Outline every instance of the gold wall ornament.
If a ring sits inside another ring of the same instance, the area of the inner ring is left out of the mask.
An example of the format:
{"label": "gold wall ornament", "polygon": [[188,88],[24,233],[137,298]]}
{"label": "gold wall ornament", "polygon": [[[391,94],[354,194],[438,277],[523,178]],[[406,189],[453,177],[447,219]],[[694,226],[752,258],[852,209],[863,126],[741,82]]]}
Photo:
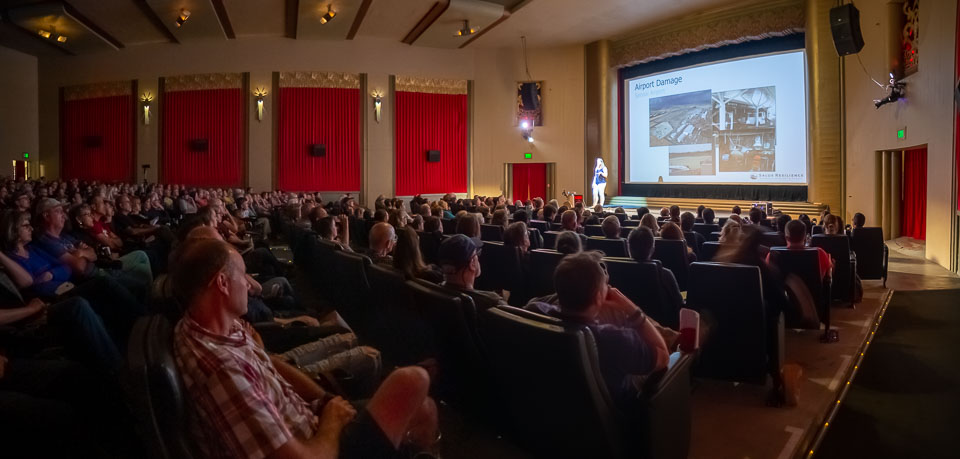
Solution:
{"label": "gold wall ornament", "polygon": [[381,119],[382,99],[383,95],[381,90],[377,89],[372,92],[371,96],[373,99],[374,109],[374,113],[375,121],[379,123]]}
{"label": "gold wall ornament", "polygon": [[267,96],[268,92],[265,88],[261,87],[257,87],[253,92],[257,105],[257,118],[258,122],[262,120],[263,116],[264,104],[264,98]]}
{"label": "gold wall ornament", "polygon": [[414,92],[438,94],[448,94],[467,95],[468,80],[463,79],[422,78],[418,77],[396,76],[396,91],[401,92]]}
{"label": "gold wall ornament", "polygon": [[164,80],[164,91],[169,92],[195,90],[220,89],[241,89],[243,82],[242,74],[238,73],[212,73],[210,74],[202,74],[182,75],[167,77]]}
{"label": "gold wall ornament", "polygon": [[294,72],[280,72],[279,77],[279,87],[286,87],[313,88],[333,88],[356,89],[360,89],[360,81],[359,74],[352,73],[330,72],[296,71]]}
{"label": "gold wall ornament", "polygon": [[64,100],[67,101],[96,98],[127,95],[131,95],[133,88],[130,80],[123,81],[99,83],[71,86],[63,88],[64,92]]}
{"label": "gold wall ornament", "polygon": [[154,96],[148,91],[140,95],[140,99],[143,112],[143,119],[144,125],[149,125],[151,116],[150,109],[150,103],[154,100]]}

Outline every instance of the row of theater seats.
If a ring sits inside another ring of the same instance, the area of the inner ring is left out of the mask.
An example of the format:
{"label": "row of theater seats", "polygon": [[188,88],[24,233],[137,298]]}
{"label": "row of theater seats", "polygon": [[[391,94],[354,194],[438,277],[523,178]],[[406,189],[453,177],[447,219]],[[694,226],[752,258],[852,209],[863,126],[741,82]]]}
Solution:
{"label": "row of theater seats", "polygon": [[[379,348],[386,366],[413,364],[432,358],[438,363],[433,393],[441,400],[488,423],[492,428],[544,457],[620,457],[635,456],[671,458],[686,457],[690,433],[690,372],[693,356],[676,354],[669,368],[647,379],[642,396],[629,413],[622,413],[609,394],[600,374],[596,346],[588,328],[564,324],[553,318],[506,306],[479,312],[470,296],[421,280],[407,280],[392,269],[371,263],[369,257],[340,250],[338,246],[319,240],[311,232],[293,227],[290,232],[295,261],[325,290],[325,285],[335,285],[340,294],[331,291],[328,299],[351,326],[363,343]],[[482,253],[490,253],[503,244],[489,243]]]}

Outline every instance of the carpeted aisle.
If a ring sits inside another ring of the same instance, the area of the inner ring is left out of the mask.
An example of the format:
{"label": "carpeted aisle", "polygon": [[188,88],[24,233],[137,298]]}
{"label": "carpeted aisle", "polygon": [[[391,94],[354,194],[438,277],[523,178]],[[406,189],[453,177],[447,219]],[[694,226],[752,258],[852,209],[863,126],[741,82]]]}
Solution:
{"label": "carpeted aisle", "polygon": [[847,395],[816,454],[818,458],[870,457],[875,458],[960,458],[960,290],[895,291],[874,340],[871,344]]}

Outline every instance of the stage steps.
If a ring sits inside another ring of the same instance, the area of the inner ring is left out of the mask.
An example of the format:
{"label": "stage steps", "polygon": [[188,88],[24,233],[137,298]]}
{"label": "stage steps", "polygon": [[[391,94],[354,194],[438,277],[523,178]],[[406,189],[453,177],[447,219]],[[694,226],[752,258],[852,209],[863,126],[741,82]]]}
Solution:
{"label": "stage steps", "polygon": [[[717,199],[683,198],[616,196],[605,203],[605,207],[621,207],[635,209],[641,207],[648,207],[653,213],[658,214],[660,208],[675,205],[680,206],[682,211],[690,211],[695,213],[698,206],[703,205],[714,209],[717,216],[727,216],[735,205],[740,206],[745,215],[753,205],[753,201]],[[821,211],[825,206],[819,203],[801,202],[785,202],[773,201],[774,208],[795,218],[801,214],[806,214],[814,218],[818,218]]]}

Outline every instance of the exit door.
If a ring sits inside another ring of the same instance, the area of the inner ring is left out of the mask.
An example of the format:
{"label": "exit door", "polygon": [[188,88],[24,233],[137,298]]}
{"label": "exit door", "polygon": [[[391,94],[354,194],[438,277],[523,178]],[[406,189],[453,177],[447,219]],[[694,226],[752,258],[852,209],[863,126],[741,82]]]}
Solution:
{"label": "exit door", "polygon": [[29,166],[27,161],[21,160],[13,160],[14,178],[16,180],[26,180],[29,175]]}
{"label": "exit door", "polygon": [[515,202],[516,200],[526,201],[538,197],[549,200],[547,192],[547,163],[516,163],[512,165],[512,196],[511,201]]}

